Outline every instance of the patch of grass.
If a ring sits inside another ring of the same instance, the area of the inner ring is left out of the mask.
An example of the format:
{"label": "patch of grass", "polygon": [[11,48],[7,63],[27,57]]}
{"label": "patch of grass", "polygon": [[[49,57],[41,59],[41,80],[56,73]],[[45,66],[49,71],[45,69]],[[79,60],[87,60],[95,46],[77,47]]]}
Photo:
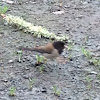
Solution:
{"label": "patch of grass", "polygon": [[55,86],[53,86],[54,95],[56,96],[60,96],[61,92],[62,91]]}
{"label": "patch of grass", "polygon": [[8,6],[4,5],[6,6],[2,7],[0,5],[0,15],[3,14],[5,14],[8,10]]}
{"label": "patch of grass", "polygon": [[39,69],[41,74],[42,73],[43,73],[44,68],[43,64],[42,64]]}
{"label": "patch of grass", "polygon": [[39,69],[40,73],[43,73],[44,67],[43,62],[44,64],[45,57],[44,56],[36,55],[37,63],[39,65],[40,65]]}
{"label": "patch of grass", "polygon": [[14,86],[10,88],[9,91],[9,96],[15,96],[16,88],[15,86]]}
{"label": "patch of grass", "polygon": [[84,55],[85,56],[89,59],[93,58],[92,57],[91,53],[89,52],[91,51],[86,50],[83,46],[82,48],[82,52]]}
{"label": "patch of grass", "polygon": [[86,43],[88,40],[89,36],[85,36],[87,37],[84,37],[84,42]]}
{"label": "patch of grass", "polygon": [[82,48],[82,52],[84,55],[85,56],[88,58],[89,63],[95,65],[95,66],[99,66],[100,64],[100,59],[98,59],[94,57],[92,57],[91,52],[87,50],[83,47]]}
{"label": "patch of grass", "polygon": [[22,50],[17,52],[18,56],[18,61],[21,62],[22,52]]}
{"label": "patch of grass", "polygon": [[29,77],[29,90],[32,90],[33,84],[34,86],[35,80],[34,79],[30,79]]}
{"label": "patch of grass", "polygon": [[71,62],[73,60],[72,57],[71,53],[69,56],[68,54],[68,58]]}
{"label": "patch of grass", "polygon": [[100,80],[100,73],[97,74],[97,79]]}
{"label": "patch of grass", "polygon": [[70,43],[67,48],[70,52],[71,51],[73,47],[72,43],[71,45]]}
{"label": "patch of grass", "polygon": [[89,63],[95,66],[99,66],[100,64],[100,59],[94,58],[93,58],[89,60]]}
{"label": "patch of grass", "polygon": [[37,63],[38,64],[43,63],[45,58],[44,56],[36,55]]}
{"label": "patch of grass", "polygon": [[100,60],[95,58],[93,58],[92,61],[95,66],[96,66],[100,65]]}
{"label": "patch of grass", "polygon": [[85,79],[88,84],[87,88],[88,86],[88,89],[91,89],[91,83],[92,79],[88,76],[86,76]]}

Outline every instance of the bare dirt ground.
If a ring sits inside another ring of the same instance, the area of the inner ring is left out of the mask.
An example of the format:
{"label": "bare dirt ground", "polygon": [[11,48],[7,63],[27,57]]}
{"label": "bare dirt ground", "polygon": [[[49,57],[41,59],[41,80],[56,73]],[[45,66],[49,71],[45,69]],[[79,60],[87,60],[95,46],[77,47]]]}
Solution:
{"label": "bare dirt ground", "polygon": [[[18,62],[18,55],[16,55],[17,49],[17,47],[21,46],[25,46],[32,47],[36,45],[41,45],[49,42],[50,40],[42,38],[40,39],[36,38],[29,34],[24,33],[13,27],[11,27],[7,25],[5,25],[5,21],[0,18],[0,100],[100,100],[100,66],[95,66],[89,63],[87,58],[83,56],[82,52],[81,51],[82,46],[86,47],[89,51],[94,51],[100,48],[100,1],[98,0],[64,0],[60,1],[54,0],[43,0],[45,1],[39,0],[17,0],[12,4],[7,4],[6,2],[0,1],[0,6],[8,5],[10,10],[6,13],[23,17],[26,21],[33,23],[35,24],[33,25],[40,25],[46,28],[51,32],[53,32],[56,34],[63,34],[63,35],[67,34],[69,38],[72,42],[74,44],[71,51],[65,50],[64,51],[61,56],[67,57],[70,56],[72,57],[72,61],[68,61],[65,63],[59,63],[56,61],[50,61],[46,64],[44,66],[44,70],[41,74],[39,67],[35,67],[34,64],[36,61],[36,57],[34,56],[38,53],[34,52],[23,52],[21,63]],[[12,86],[16,87],[15,97],[10,97],[9,94],[9,90]],[[61,92],[59,96],[59,97],[54,95],[53,87],[56,86]],[[30,84],[29,79],[31,79],[35,80],[33,85],[32,90],[29,90]],[[63,14],[57,15],[53,14],[53,12],[62,10],[65,12]],[[62,7],[59,6],[61,1],[62,3]],[[96,54],[100,54],[100,52],[96,52]]]}

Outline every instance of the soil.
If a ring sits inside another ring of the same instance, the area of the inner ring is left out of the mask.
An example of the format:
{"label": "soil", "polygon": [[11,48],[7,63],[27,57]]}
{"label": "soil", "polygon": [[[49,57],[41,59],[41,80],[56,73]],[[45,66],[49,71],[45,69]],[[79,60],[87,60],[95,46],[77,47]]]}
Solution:
{"label": "soil", "polygon": [[[7,13],[10,14],[19,16],[23,17],[27,21],[32,23],[35,25],[40,25],[46,28],[51,32],[58,34],[67,35],[72,42],[73,46],[70,50],[65,49],[61,56],[66,58],[71,57],[71,60],[67,60],[63,63],[56,60],[52,61],[48,61],[47,63],[43,65],[43,70],[42,72],[40,66],[35,66],[36,60],[36,52],[24,51],[21,58],[21,62],[18,62],[18,55],[16,52],[18,51],[17,47],[24,46],[33,47],[37,45],[42,45],[47,43],[52,40],[42,38],[40,39],[32,36],[32,35],[24,33],[18,29],[14,27],[7,25],[4,20],[0,17],[0,100],[100,100],[100,66],[95,66],[89,63],[87,58],[83,55],[82,51],[82,47],[86,47],[90,51],[94,51],[100,48],[100,0],[45,0],[15,0],[13,5],[5,2],[0,1],[0,6],[8,5],[9,9]],[[15,96],[9,96],[11,86],[16,88]],[[55,85],[57,89],[56,93],[59,89],[60,93],[59,96],[55,95],[54,87]],[[57,11],[64,11],[64,13],[58,15],[53,13]],[[100,55],[100,51],[93,53],[96,55]],[[33,80],[34,84],[30,84],[30,79]],[[30,86],[32,87],[30,91]]]}

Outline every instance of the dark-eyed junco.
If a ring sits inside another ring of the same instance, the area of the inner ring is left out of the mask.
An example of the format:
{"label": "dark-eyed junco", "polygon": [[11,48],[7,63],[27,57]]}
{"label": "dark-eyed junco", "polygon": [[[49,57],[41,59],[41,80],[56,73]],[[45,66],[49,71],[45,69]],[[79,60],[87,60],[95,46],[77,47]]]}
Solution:
{"label": "dark-eyed junco", "polygon": [[20,50],[25,50],[34,51],[44,54],[42,55],[48,59],[53,59],[57,57],[62,53],[64,48],[65,48],[65,43],[61,41],[57,41],[55,42],[46,44],[48,45],[42,46],[38,46],[33,48],[23,47],[19,47]]}

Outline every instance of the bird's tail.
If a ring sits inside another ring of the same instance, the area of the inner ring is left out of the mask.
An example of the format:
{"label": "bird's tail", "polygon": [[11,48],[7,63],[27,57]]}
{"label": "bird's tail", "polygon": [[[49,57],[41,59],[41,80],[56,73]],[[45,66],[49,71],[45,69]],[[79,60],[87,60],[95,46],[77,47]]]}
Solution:
{"label": "bird's tail", "polygon": [[33,48],[23,47],[21,46],[17,48],[20,50],[24,50],[31,51],[35,51],[41,53],[49,53],[42,48],[38,47]]}
{"label": "bird's tail", "polygon": [[24,50],[31,51],[37,51],[33,48],[23,47],[21,46],[17,48],[20,50]]}

